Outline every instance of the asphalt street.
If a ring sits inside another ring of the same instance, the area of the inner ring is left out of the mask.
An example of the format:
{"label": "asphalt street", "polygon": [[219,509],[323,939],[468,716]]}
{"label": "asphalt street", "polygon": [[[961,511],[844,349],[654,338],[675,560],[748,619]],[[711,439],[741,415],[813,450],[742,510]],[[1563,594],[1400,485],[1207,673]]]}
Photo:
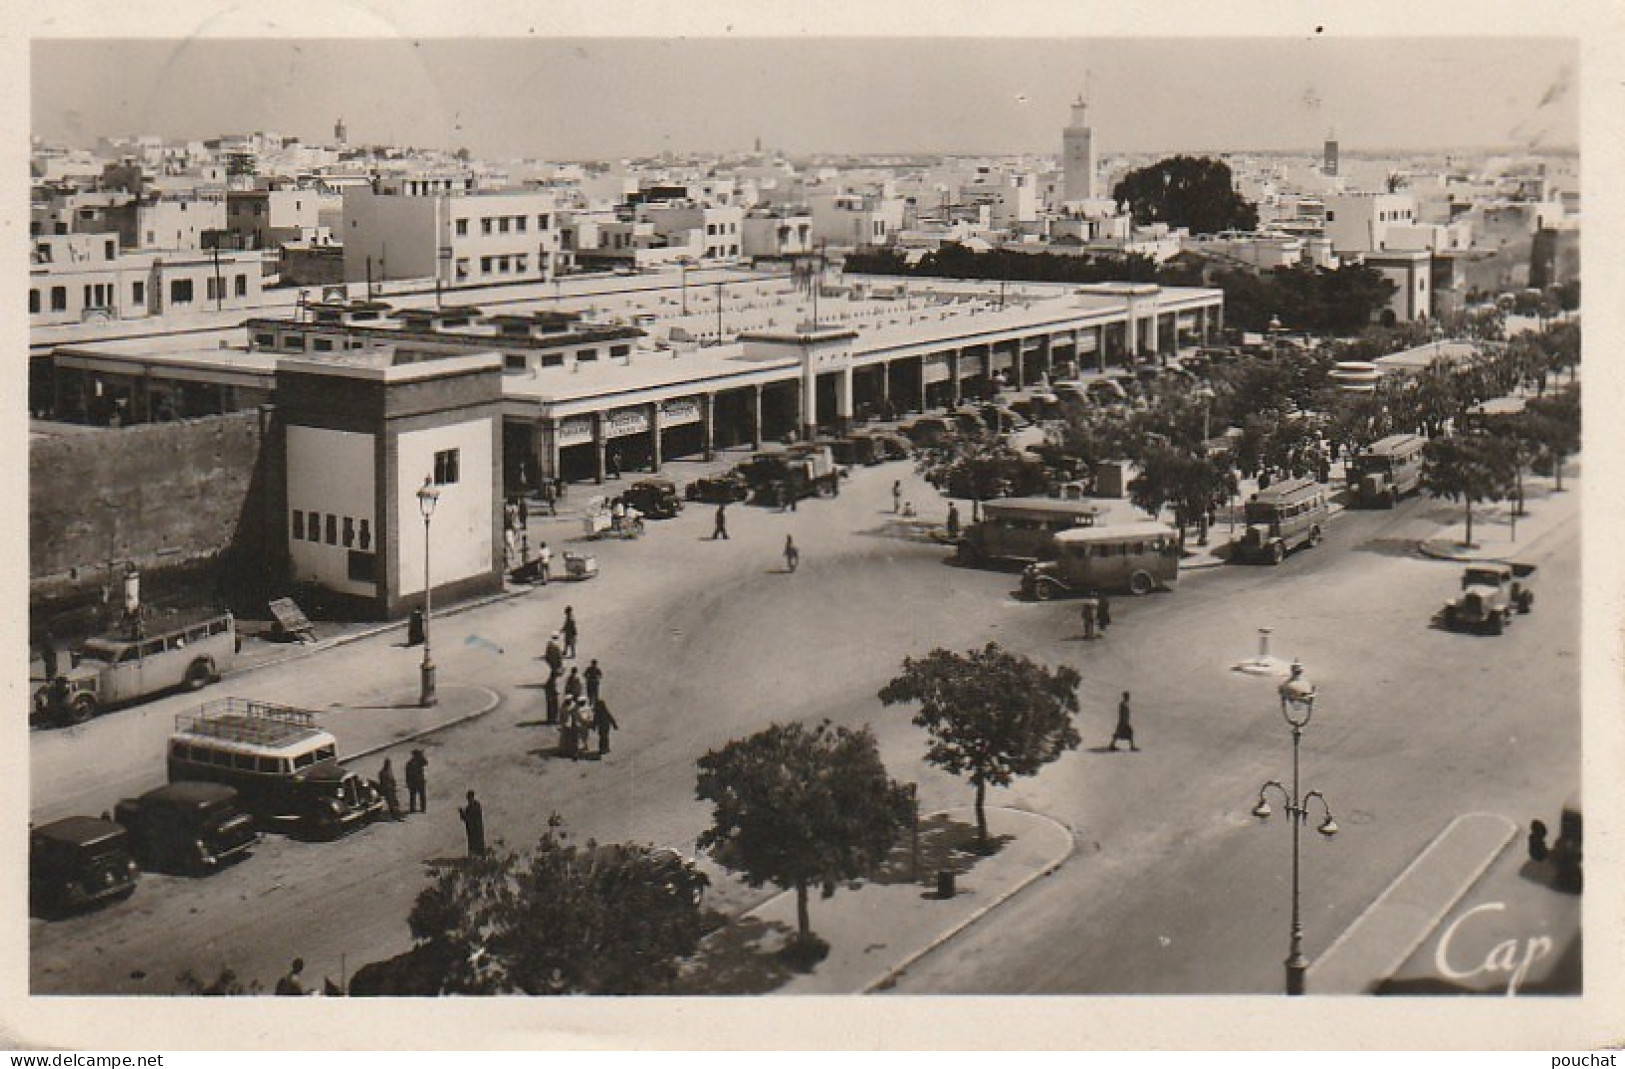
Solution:
{"label": "asphalt street", "polygon": [[[527,846],[556,811],[573,835],[690,847],[710,816],[693,795],[696,758],[773,721],[816,718],[874,726],[893,776],[919,782],[922,808],[966,804],[970,787],[922,764],[923,738],[905,710],[881,708],[874,695],[907,655],[997,641],[1046,662],[1075,664],[1083,675],[1082,748],[989,800],[1050,815],[1073,829],[1080,849],[1064,867],[910,968],[901,992],[1250,992],[1276,989],[1288,931],[1288,827],[1281,818],[1261,828],[1249,814],[1261,781],[1290,776],[1290,740],[1269,680],[1230,671],[1256,650],[1256,628],[1275,627],[1275,652],[1304,659],[1322,695],[1304,742],[1304,782],[1329,796],[1345,831],[1331,842],[1305,837],[1305,920],[1310,957],[1332,941],[1450,818],[1462,812],[1551,813],[1579,781],[1577,493],[1534,504],[1569,514],[1528,550],[1542,567],[1539,605],[1500,639],[1430,629],[1429,616],[1455,588],[1460,566],[1418,558],[1408,548],[1456,513],[1423,499],[1391,512],[1341,514],[1323,544],[1274,567],[1225,567],[1186,575],[1172,593],[1115,601],[1109,638],[1085,644],[1073,605],[1013,599],[1016,575],[956,568],[940,546],[899,536],[891,516],[890,482],[898,477],[927,516],[946,507],[902,464],[858,471],[835,501],[807,501],[791,514],[731,506],[729,541],[710,540],[713,509],[697,505],[636,541],[594,544],[602,574],[434,621],[441,689],[497,696],[493,711],[416,743],[429,751],[431,814],[372,826],[336,844],[268,838],[250,859],[205,881],[149,875],[131,901],[62,922],[31,921],[33,991],[173,993],[181,970],[209,976],[225,966],[268,987],[296,953],[308,961],[307,976],[338,976],[411,946],[405,917],[424,880],[424,862],[463,851],[453,803],[473,787],[484,801],[488,836]],[[348,754],[410,732],[419,655],[392,632],[227,680],[206,694],[175,697],[108,715],[79,729],[32,734],[32,818],[96,811],[163,780],[163,743],[176,713],[228,693],[316,708]],[[604,693],[622,726],[605,762],[561,761],[541,720],[542,646],[569,603],[582,623],[581,655],[604,665]],[[1122,689],[1131,689],[1142,753],[1103,753]],[[707,905],[740,911],[767,897],[716,871]],[[786,532],[801,546],[801,569],[788,575],[779,554]]]}

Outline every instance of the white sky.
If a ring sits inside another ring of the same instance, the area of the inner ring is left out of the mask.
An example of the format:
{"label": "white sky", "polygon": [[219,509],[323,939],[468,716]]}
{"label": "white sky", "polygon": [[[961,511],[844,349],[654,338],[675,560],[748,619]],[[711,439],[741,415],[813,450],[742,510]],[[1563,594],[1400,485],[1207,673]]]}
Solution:
{"label": "white sky", "polygon": [[31,47],[32,133],[82,144],[100,134],[153,133],[168,137],[200,137],[258,129],[324,142],[343,115],[351,142],[467,148],[482,157],[608,158],[661,152],[748,150],[755,139],[790,152],[1057,152],[1070,101],[1090,78],[1091,119],[1101,151],[1292,149],[1313,151],[1333,128],[1347,151],[1491,146],[1572,147],[1578,144],[1578,40],[1558,37],[1446,38],[1415,37],[1091,38],[1080,34],[1044,39],[729,37],[411,39],[378,27],[362,38],[154,39],[49,39],[47,26]]}

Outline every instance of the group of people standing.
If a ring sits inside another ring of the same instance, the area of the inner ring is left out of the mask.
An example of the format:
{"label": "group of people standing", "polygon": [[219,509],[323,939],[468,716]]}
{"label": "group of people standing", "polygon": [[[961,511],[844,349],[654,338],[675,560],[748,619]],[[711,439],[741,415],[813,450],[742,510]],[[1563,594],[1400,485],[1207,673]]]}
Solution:
{"label": "group of people standing", "polygon": [[1081,613],[1084,629],[1084,640],[1092,640],[1103,637],[1111,622],[1110,602],[1103,592],[1091,591],[1081,600]]}
{"label": "group of people standing", "polygon": [[558,753],[577,761],[586,755],[592,733],[597,735],[597,756],[601,758],[610,752],[610,732],[620,727],[602,696],[603,670],[594,658],[583,672],[573,665],[564,673],[564,661],[576,659],[579,631],[572,607],[567,606],[561,628],[551,636],[542,656],[550,671],[544,686],[547,713],[544,723],[557,727],[559,732]]}

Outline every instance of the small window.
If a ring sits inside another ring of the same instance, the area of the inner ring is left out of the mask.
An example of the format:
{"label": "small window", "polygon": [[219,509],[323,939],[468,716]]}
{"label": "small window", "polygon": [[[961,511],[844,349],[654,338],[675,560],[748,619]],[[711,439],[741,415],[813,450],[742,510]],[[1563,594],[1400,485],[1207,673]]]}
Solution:
{"label": "small window", "polygon": [[537,223],[538,229],[545,230],[549,227],[549,214],[539,214],[537,217]]}
{"label": "small window", "polygon": [[481,231],[483,235],[490,235],[492,232],[492,218],[481,218]]}
{"label": "small window", "polygon": [[355,540],[355,522],[353,517],[345,516],[342,522],[342,544],[347,548],[353,547]]}
{"label": "small window", "polygon": [[137,280],[132,283],[132,302],[139,306],[145,306],[145,285],[144,281]]}
{"label": "small window", "polygon": [[433,482],[437,485],[455,484],[459,482],[460,472],[460,450],[456,449],[436,452],[434,459],[434,467]]}
{"label": "small window", "polygon": [[507,353],[504,358],[504,365],[506,370],[511,371],[524,371],[527,367],[527,358],[524,354]]}
{"label": "small window", "polygon": [[246,297],[248,293],[248,279],[246,274],[236,274],[234,282],[234,295],[239,298]]}
{"label": "small window", "polygon": [[336,545],[338,541],[337,530],[337,517],[333,514],[326,514],[325,518],[326,536],[325,540],[328,545]]}
{"label": "small window", "polygon": [[293,764],[295,769],[301,769],[306,768],[314,764],[317,759],[316,754],[311,752],[296,755],[293,759]]}
{"label": "small window", "polygon": [[65,311],[67,308],[67,290],[65,286],[54,286],[51,292],[51,311]]}
{"label": "small window", "polygon": [[492,262],[493,258],[489,256],[482,256],[480,260],[481,270],[481,274],[490,274],[492,271]]}
{"label": "small window", "polygon": [[510,231],[510,217],[500,217],[498,220],[498,232],[506,234]]}
{"label": "small window", "polygon": [[292,538],[297,539],[303,539],[305,535],[304,518],[303,510],[296,509],[292,510],[291,533]]}
{"label": "small window", "polygon": [[255,760],[256,771],[267,774],[279,774],[281,770],[281,761],[274,757],[258,756]]}
{"label": "small window", "polygon": [[29,302],[28,309],[30,314],[38,314],[41,310],[41,302],[40,291],[32,288],[29,292]]}
{"label": "small window", "polygon": [[170,304],[190,304],[194,299],[194,290],[193,281],[189,279],[175,279],[171,281],[170,294]]}
{"label": "small window", "polygon": [[608,354],[612,357],[624,357],[630,354],[630,345],[623,344],[611,346]]}
{"label": "small window", "polygon": [[254,344],[258,347],[267,349],[274,348],[276,343],[276,339],[274,334],[266,332],[259,332],[254,335]]}
{"label": "small window", "polygon": [[597,360],[597,352],[596,348],[588,348],[577,351],[576,358],[578,362],[591,362]]}
{"label": "small window", "polygon": [[368,553],[351,550],[348,554],[348,566],[347,575],[351,582],[370,583],[375,581],[375,555]]}
{"label": "small window", "polygon": [[116,240],[106,240],[104,244],[106,258],[110,260],[116,258],[117,252],[117,247]]}
{"label": "small window", "polygon": [[455,234],[460,237],[467,236],[468,230],[468,220],[465,218],[460,218],[455,221]]}
{"label": "small window", "polygon": [[527,233],[527,218],[523,216],[518,216],[514,218],[514,226],[517,233]]}
{"label": "small window", "polygon": [[305,351],[306,347],[306,340],[304,334],[290,334],[284,337],[283,345],[288,351],[299,352]]}
{"label": "small window", "polygon": [[164,640],[161,638],[148,640],[142,642],[139,649],[139,653],[141,657],[155,656],[163,651],[164,647]]}
{"label": "small window", "polygon": [[323,352],[328,352],[333,350],[333,341],[328,338],[317,338],[313,340],[313,347],[314,351]]}

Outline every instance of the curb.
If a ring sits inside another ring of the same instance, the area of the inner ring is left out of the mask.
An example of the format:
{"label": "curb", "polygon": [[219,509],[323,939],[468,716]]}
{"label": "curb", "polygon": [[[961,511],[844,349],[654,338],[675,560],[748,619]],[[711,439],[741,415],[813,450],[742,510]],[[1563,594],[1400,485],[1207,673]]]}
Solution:
{"label": "curb", "polygon": [[1020,813],[1049,823],[1066,834],[1068,846],[1064,853],[1027,877],[941,934],[922,948],[906,957],[880,976],[861,987],[856,994],[870,994],[880,987],[893,981],[915,963],[949,941],[1036,881],[1053,873],[1072,856],[1076,848],[1075,836],[1071,829],[1053,818],[1035,812],[1007,807],[994,807],[1009,812]]}
{"label": "curb", "polygon": [[483,686],[473,685],[469,689],[484,693],[488,699],[486,703],[473,711],[444,722],[438,723],[386,743],[378,744],[339,758],[339,764],[345,764],[362,759],[407,743],[413,742],[433,734],[462,724],[482,716],[498,707],[501,703],[501,698],[497,693]]}

